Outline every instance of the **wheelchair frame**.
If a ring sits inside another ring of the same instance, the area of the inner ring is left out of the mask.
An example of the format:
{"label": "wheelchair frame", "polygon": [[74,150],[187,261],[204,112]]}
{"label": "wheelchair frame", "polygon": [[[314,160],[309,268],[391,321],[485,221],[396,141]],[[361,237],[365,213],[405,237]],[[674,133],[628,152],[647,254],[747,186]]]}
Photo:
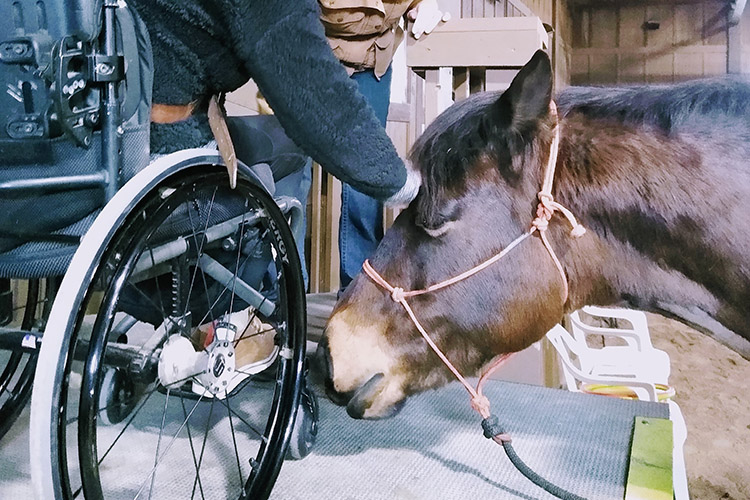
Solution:
{"label": "wheelchair frame", "polygon": [[[57,118],[67,137],[85,149],[96,136],[101,142],[102,170],[94,175],[63,175],[45,179],[16,179],[0,183],[0,197],[102,188],[106,203],[82,239],[52,303],[45,305],[49,318],[43,332],[32,329],[34,302],[25,311],[32,316],[18,328],[0,328],[0,349],[30,356],[22,374],[35,370],[30,429],[32,480],[37,498],[109,497],[104,481],[114,477],[101,465],[152,395],[160,392],[165,398],[159,441],[164,430],[170,394],[177,394],[181,404],[198,399],[165,451],[156,446],[155,463],[135,496],[148,487],[153,494],[158,465],[186,426],[191,454],[185,457],[187,473],[194,465],[193,494],[204,491],[200,472],[209,433],[207,426],[199,457],[190,434],[190,418],[204,400],[211,400],[210,423],[215,400],[226,407],[240,480],[231,495],[240,498],[267,498],[291,443],[291,458],[301,458],[310,451],[316,432],[317,408],[313,394],[304,385],[304,366],[306,327],[305,297],[300,266],[289,224],[300,224],[302,208],[297,200],[286,198],[273,199],[269,165],[240,166],[242,192],[229,191],[219,180],[224,166],[219,154],[204,149],[188,150],[159,158],[117,190],[122,170],[122,126],[120,89],[127,65],[118,45],[118,11],[128,7],[114,0],[63,0],[57,1],[80,15],[83,28],[57,41],[55,69],[60,72],[73,57],[86,62],[79,72],[64,75],[101,94],[95,105],[77,109],[66,101],[64,77],[58,73],[52,78]],[[250,325],[260,321],[262,328],[248,337],[273,338],[273,353],[251,365],[249,375],[226,375],[246,331],[238,335],[230,320],[238,309],[249,311]],[[128,333],[141,321],[132,316],[125,293],[149,295],[138,287],[154,284],[163,319],[141,346],[127,344]],[[253,427],[230,406],[230,401],[247,402],[264,391],[248,387],[255,378],[276,380],[269,393],[271,409],[266,423]],[[223,288],[196,325],[187,278],[202,280],[206,298],[215,287]],[[183,363],[177,343],[187,338],[200,371],[183,380],[165,379],[163,374]],[[243,466],[234,426],[247,426],[260,437],[257,449]],[[206,224],[185,234],[175,230],[184,214],[193,209]],[[14,420],[25,402],[31,379],[9,401]],[[158,282],[171,275],[171,310],[164,310],[165,295]],[[243,253],[250,242],[272,261],[253,259]],[[101,456],[101,440],[109,439],[109,424],[120,433]],[[233,270],[212,255],[236,254]],[[212,338],[197,342],[196,331],[209,324]],[[258,283],[249,283],[246,268],[262,271]],[[95,310],[93,331],[87,332],[85,312]],[[71,450],[78,452],[78,468],[68,466]],[[239,378],[243,379],[230,392],[220,387]],[[139,386],[148,382],[149,392],[143,404]],[[212,219],[214,206],[231,215]],[[119,261],[130,258],[129,265],[123,268]],[[84,389],[74,386],[79,376]],[[161,221],[152,228],[152,216]],[[140,432],[132,429],[136,443]],[[72,425],[66,415],[75,414]]]}

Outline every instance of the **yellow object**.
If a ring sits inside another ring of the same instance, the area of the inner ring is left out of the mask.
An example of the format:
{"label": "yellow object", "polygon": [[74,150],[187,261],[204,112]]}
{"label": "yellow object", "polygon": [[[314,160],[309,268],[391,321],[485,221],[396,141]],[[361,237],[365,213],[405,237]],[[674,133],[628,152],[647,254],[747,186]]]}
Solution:
{"label": "yellow object", "polygon": [[[598,384],[584,383],[581,387],[581,391],[586,393],[617,397],[624,399],[638,399],[636,392],[630,387],[623,385],[616,385]],[[654,384],[659,402],[675,397],[675,390],[673,387],[663,384]]]}
{"label": "yellow object", "polygon": [[672,421],[668,419],[635,417],[633,439],[625,496],[625,500],[673,500],[673,474],[672,470],[673,436]]}

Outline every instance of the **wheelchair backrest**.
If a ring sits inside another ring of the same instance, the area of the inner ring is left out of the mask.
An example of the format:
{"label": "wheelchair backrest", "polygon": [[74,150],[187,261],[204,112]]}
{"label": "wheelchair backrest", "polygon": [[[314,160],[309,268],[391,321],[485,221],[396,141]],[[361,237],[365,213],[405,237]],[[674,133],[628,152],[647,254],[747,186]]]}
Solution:
{"label": "wheelchair backrest", "polygon": [[[74,224],[103,206],[105,198],[101,187],[63,189],[68,178],[73,187],[76,180],[102,175],[101,103],[105,81],[98,72],[101,63],[115,62],[111,69],[124,77],[118,79],[120,122],[118,127],[122,134],[121,170],[117,179],[107,180],[121,185],[149,162],[149,119],[153,70],[148,32],[135,11],[122,2],[115,8],[116,59],[102,59],[100,48],[105,29],[103,19],[104,2],[100,0],[12,0],[0,3],[0,81],[5,91],[0,96],[0,253],[29,241],[45,241],[45,235]],[[38,186],[31,189],[16,189],[20,184]],[[4,273],[0,258],[0,276]]]}

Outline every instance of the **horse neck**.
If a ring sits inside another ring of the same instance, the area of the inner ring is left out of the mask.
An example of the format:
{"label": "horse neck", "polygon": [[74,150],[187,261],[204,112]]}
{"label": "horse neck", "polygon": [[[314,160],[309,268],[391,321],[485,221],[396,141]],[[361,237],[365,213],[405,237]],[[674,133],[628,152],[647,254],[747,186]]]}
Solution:
{"label": "horse neck", "polygon": [[712,277],[699,271],[706,258],[725,263],[726,256],[696,240],[696,232],[707,231],[705,220],[715,208],[700,190],[711,183],[690,145],[653,130],[628,128],[617,124],[588,123],[580,119],[567,121],[564,125],[554,193],[558,201],[571,209],[588,230],[587,237],[566,243],[562,235],[555,238],[563,247],[563,260],[571,285],[570,307],[574,309],[586,304],[613,304],[623,300],[640,309],[660,310],[659,303],[683,304],[687,307],[697,307],[715,317],[724,309],[737,307],[732,301],[741,301],[748,290],[732,290],[707,280],[723,280],[721,275]]}

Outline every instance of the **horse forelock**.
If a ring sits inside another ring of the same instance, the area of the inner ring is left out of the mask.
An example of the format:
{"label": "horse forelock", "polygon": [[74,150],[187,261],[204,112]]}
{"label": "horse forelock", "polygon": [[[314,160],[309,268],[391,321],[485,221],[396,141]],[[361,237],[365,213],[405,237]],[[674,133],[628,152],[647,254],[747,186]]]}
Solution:
{"label": "horse forelock", "polygon": [[511,149],[524,151],[538,130],[517,131],[507,127],[500,129],[489,124],[491,107],[502,92],[487,92],[474,95],[453,105],[435,119],[415,143],[410,154],[411,161],[422,174],[422,186],[417,201],[417,216],[427,223],[441,216],[438,212],[440,205],[446,194],[461,189],[469,175],[481,160],[486,158],[496,167],[501,177],[512,184],[519,180],[521,169],[519,163],[524,163],[527,155],[511,155]]}

